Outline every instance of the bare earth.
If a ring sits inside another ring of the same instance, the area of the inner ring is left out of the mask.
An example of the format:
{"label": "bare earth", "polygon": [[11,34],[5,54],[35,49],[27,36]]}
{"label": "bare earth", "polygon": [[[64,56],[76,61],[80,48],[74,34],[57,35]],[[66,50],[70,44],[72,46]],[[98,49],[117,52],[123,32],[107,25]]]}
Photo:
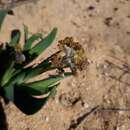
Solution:
{"label": "bare earth", "polygon": [[57,89],[57,93],[55,98],[50,99],[46,105],[37,114],[30,116],[23,115],[11,102],[8,106],[5,106],[5,110],[9,127],[9,130],[130,130],[130,59],[130,0],[39,0],[38,2],[34,3],[25,4],[18,6],[14,9],[15,16],[8,16],[5,21],[0,37],[2,41],[6,41],[9,37],[10,31],[14,28],[22,28],[23,24],[27,25],[29,27],[30,33],[41,32],[46,35],[53,27],[58,27],[58,34],[54,44],[43,55],[43,57],[52,53],[55,51],[57,41],[67,36],[72,36],[81,43],[85,50],[87,59],[89,63],[82,72],[79,72],[78,76],[71,77],[62,81],[60,85]]}

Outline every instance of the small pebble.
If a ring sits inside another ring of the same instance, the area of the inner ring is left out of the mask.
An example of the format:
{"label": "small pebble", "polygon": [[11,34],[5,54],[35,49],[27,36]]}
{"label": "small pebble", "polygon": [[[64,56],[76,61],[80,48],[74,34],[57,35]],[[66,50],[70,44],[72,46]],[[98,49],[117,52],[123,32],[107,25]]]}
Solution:
{"label": "small pebble", "polygon": [[49,117],[45,117],[45,121],[48,122],[49,121]]}
{"label": "small pebble", "polygon": [[96,8],[94,6],[90,6],[86,9],[90,10],[94,10]]}

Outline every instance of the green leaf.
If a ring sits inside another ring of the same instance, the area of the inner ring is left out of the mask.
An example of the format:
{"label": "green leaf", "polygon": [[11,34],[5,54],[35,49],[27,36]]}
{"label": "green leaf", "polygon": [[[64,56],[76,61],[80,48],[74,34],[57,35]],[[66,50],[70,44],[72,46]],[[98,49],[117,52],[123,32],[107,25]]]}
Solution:
{"label": "green leaf", "polygon": [[38,55],[42,53],[47,47],[49,47],[55,38],[57,32],[57,28],[54,28],[48,36],[43,39],[36,45],[31,49],[29,53],[32,55],[34,54]]}
{"label": "green leaf", "polygon": [[38,33],[37,34],[33,34],[29,39],[27,39],[24,45],[24,49],[25,51],[31,49],[33,42],[34,42],[42,38],[42,34]]}
{"label": "green leaf", "polygon": [[8,85],[7,87],[3,87],[5,95],[5,98],[9,100],[9,101],[13,101],[14,99],[14,85],[12,84]]}
{"label": "green leaf", "polygon": [[38,99],[38,98],[33,97],[23,89],[20,87],[15,86],[14,93],[14,104],[24,113],[28,115],[34,114],[35,113],[40,110],[43,105],[45,104],[49,97],[49,94],[47,97]]}
{"label": "green leaf", "polygon": [[19,84],[17,85],[24,83],[24,78],[26,73],[24,72],[19,72],[17,73],[18,72],[14,73],[17,74],[11,78],[8,83],[3,86],[3,87],[14,86],[15,84]]}
{"label": "green leaf", "polygon": [[52,89],[58,86],[59,84],[60,83],[49,86],[43,86],[37,87],[39,86],[33,87],[28,86],[25,84],[26,85],[21,85],[17,87],[22,87],[23,90],[31,95],[35,96],[44,95],[42,94],[47,94],[52,91]]}
{"label": "green leaf", "polygon": [[1,86],[4,86],[14,75],[15,68],[14,70],[13,66],[14,68],[14,62],[12,62],[9,66],[9,67],[5,72],[4,76],[2,78],[1,82]]}
{"label": "green leaf", "polygon": [[46,60],[44,61],[37,66],[33,68],[31,67],[27,68],[24,70],[26,73],[24,81],[26,81],[42,73],[51,69],[51,63]]}
{"label": "green leaf", "polygon": [[9,45],[10,43],[10,45],[15,47],[19,42],[20,40],[21,34],[20,30],[13,30],[11,33],[11,39]]}
{"label": "green leaf", "polygon": [[29,80],[30,78],[34,78],[33,77],[38,75],[49,70],[52,70],[57,68],[51,65],[53,64],[50,62],[50,58],[57,53],[57,52],[53,54],[40,63],[40,64],[33,68],[31,67],[25,69],[24,71],[26,72],[25,81]]}
{"label": "green leaf", "polygon": [[8,13],[8,10],[0,10],[0,29],[1,31],[1,27],[5,18],[5,17]]}
{"label": "green leaf", "polygon": [[57,84],[60,80],[64,79],[64,78],[72,75],[72,73],[65,73],[64,76],[54,75],[56,76],[51,77],[38,81],[36,81],[29,83],[24,84],[24,85],[29,87],[38,91],[44,88],[46,88],[52,85]]}
{"label": "green leaf", "polygon": [[29,34],[28,29],[28,27],[26,25],[22,25],[24,26],[24,42],[25,44],[28,38],[28,32]]}
{"label": "green leaf", "polygon": [[25,77],[25,72],[21,72],[23,73],[20,73],[15,76],[11,79],[10,79],[8,83],[3,86],[3,88],[5,92],[5,96],[8,100],[13,101],[14,101],[14,86],[17,84],[18,85],[22,83],[23,83],[24,75]]}
{"label": "green leaf", "polygon": [[49,78],[38,81],[32,82],[27,84],[27,86],[28,86],[35,89],[36,88],[47,87],[58,82],[59,81],[65,77],[60,76],[56,76],[54,77],[49,77]]}

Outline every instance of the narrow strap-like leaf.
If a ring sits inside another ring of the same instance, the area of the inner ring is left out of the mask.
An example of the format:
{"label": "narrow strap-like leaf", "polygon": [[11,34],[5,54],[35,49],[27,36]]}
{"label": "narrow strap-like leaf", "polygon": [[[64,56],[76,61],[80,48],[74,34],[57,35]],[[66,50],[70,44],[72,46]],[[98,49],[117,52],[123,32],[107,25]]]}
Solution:
{"label": "narrow strap-like leaf", "polygon": [[48,94],[50,91],[51,93],[51,91],[53,88],[58,86],[60,84],[59,83],[49,86],[43,86],[45,85],[38,87],[39,86],[33,87],[25,85],[21,85],[17,87],[23,87],[21,88],[25,90],[25,92],[27,92],[31,95],[35,96],[39,96],[44,94]]}
{"label": "narrow strap-like leaf", "polygon": [[22,84],[24,80],[23,81],[25,74],[25,72],[22,72],[17,74],[8,81],[7,84],[6,84],[3,86],[2,86],[5,92],[5,96],[8,100],[13,101],[14,101],[14,87],[17,83],[17,85]]}
{"label": "narrow strap-like leaf", "polygon": [[47,47],[49,47],[55,38],[57,32],[57,28],[54,28],[49,35],[42,40],[36,45],[31,49],[29,53],[32,55],[34,54],[38,55],[42,53]]}
{"label": "narrow strap-like leaf", "polygon": [[16,75],[10,79],[8,83],[3,86],[4,87],[14,86],[16,84],[23,84],[24,82],[24,78],[26,73],[24,72],[22,72],[18,71],[20,72],[15,72]]}
{"label": "narrow strap-like leaf", "polygon": [[24,42],[25,44],[28,38],[28,27],[26,25],[22,25],[24,26]]}
{"label": "narrow strap-like leaf", "polygon": [[31,67],[27,68],[24,70],[26,74],[24,78],[24,81],[26,81],[40,74],[49,70],[51,70],[51,63],[47,61],[43,61],[42,63],[37,66],[33,68]]}
{"label": "narrow strap-like leaf", "polygon": [[5,98],[10,101],[13,101],[14,99],[14,85],[11,84],[6,87],[3,87],[4,93]]}
{"label": "narrow strap-like leaf", "polygon": [[28,86],[35,89],[36,87],[40,87],[39,88],[43,86],[46,87],[47,87],[58,82],[59,81],[65,77],[59,76],[55,76],[57,77],[52,77],[38,81],[32,82],[27,84],[27,86]]}
{"label": "narrow strap-like leaf", "polygon": [[47,78],[39,81],[35,81],[30,83],[25,84],[28,86],[35,89],[37,86],[37,88],[40,87],[38,88],[43,87],[47,87],[57,83],[61,80],[65,78],[66,77],[73,75],[72,74],[68,72],[67,72],[63,75],[65,76],[60,76],[58,75]]}
{"label": "narrow strap-like leaf", "polygon": [[2,78],[1,82],[1,86],[3,86],[13,77],[15,69],[14,68],[14,62],[12,62],[9,66],[7,70],[6,69],[5,73]]}
{"label": "narrow strap-like leaf", "polygon": [[10,43],[10,45],[15,47],[19,42],[20,40],[21,34],[20,30],[13,30],[11,34],[11,39],[9,45]]}
{"label": "narrow strap-like leaf", "polygon": [[26,75],[24,80],[26,81],[30,79],[30,78],[34,78],[33,77],[38,75],[49,70],[52,70],[57,68],[51,65],[53,64],[50,62],[50,58],[58,52],[55,53],[48,57],[38,65],[35,67],[34,68],[30,67],[29,67],[25,69]]}
{"label": "narrow strap-like leaf", "polygon": [[29,39],[27,39],[24,45],[24,49],[25,51],[31,49],[33,42],[34,42],[42,38],[42,34],[38,33],[37,34],[33,34]]}
{"label": "narrow strap-like leaf", "polygon": [[2,10],[1,8],[0,13],[0,29],[1,31],[1,27],[6,15],[8,14],[8,10]]}

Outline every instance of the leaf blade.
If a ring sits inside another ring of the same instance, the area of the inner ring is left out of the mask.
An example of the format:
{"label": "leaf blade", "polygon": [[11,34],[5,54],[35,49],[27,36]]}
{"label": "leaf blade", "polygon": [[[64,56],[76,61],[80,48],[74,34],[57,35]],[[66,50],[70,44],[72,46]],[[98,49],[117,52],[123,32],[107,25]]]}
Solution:
{"label": "leaf blade", "polygon": [[53,88],[58,86],[59,84],[60,83],[56,84],[55,84],[51,86],[46,87],[46,86],[35,87],[35,88],[28,86],[24,85],[18,86],[21,87],[24,91],[25,89],[25,92],[29,93],[31,95],[35,96],[39,96],[45,94],[47,94],[52,91]]}
{"label": "leaf blade", "polygon": [[36,81],[28,83],[23,84],[24,87],[24,85],[29,87],[34,90],[39,91],[43,92],[42,91],[42,90],[47,89],[50,87],[54,86],[52,85],[56,85],[60,82],[59,81],[67,77],[72,75],[72,73],[67,73],[63,74],[66,75],[64,77],[62,76],[57,75],[52,77],[47,78],[39,81]]}
{"label": "leaf blade", "polygon": [[36,45],[31,49],[29,53],[32,55],[34,54],[38,55],[41,54],[44,50],[50,46],[56,36],[57,30],[57,28],[55,28],[47,35],[49,36],[47,36]]}
{"label": "leaf blade", "polygon": [[1,86],[4,86],[13,76],[15,69],[13,68],[14,66],[14,62],[12,62],[9,66],[5,72],[5,73],[2,78],[1,81]]}
{"label": "leaf blade", "polygon": [[8,10],[2,10],[1,8],[0,13],[0,31],[2,26],[2,25],[6,15],[8,14]]}
{"label": "leaf blade", "polygon": [[26,43],[26,40],[27,42],[29,32],[28,31],[28,27],[25,25],[23,25],[24,29],[23,27],[24,31],[24,43]]}
{"label": "leaf blade", "polygon": [[21,33],[20,30],[12,30],[11,35],[10,43],[9,44],[14,47],[19,43],[21,37]]}
{"label": "leaf blade", "polygon": [[42,35],[43,34],[38,33],[37,34],[33,34],[29,39],[27,39],[24,45],[24,50],[27,51],[25,50],[30,50],[32,46],[33,42],[38,41],[36,40],[41,39]]}

